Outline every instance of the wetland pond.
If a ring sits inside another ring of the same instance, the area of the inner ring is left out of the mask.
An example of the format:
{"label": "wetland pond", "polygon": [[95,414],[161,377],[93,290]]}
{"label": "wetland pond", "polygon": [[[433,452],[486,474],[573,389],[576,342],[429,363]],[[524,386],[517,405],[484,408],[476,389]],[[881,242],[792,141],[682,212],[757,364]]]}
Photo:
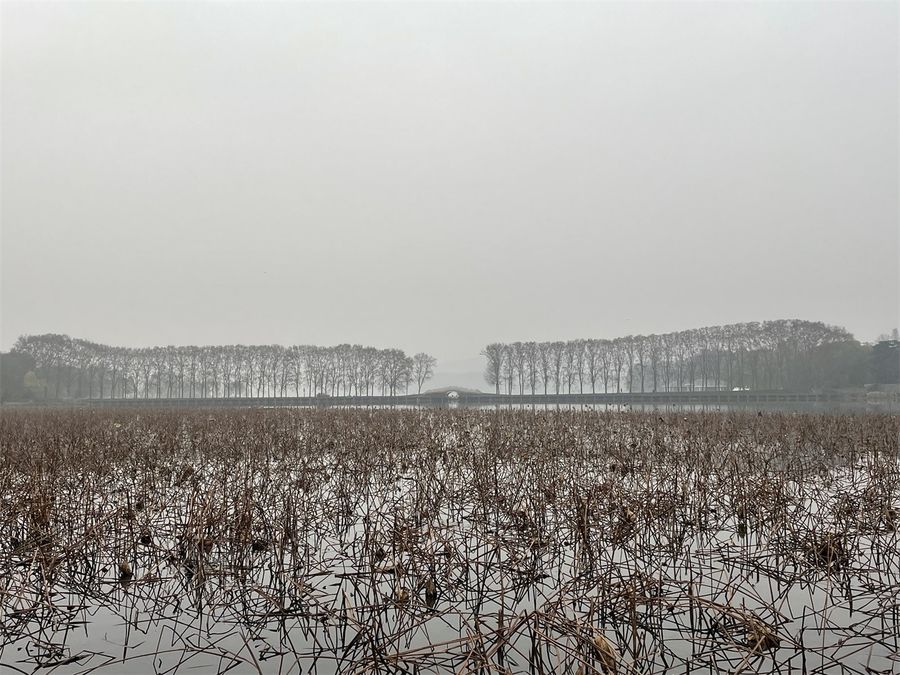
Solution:
{"label": "wetland pond", "polygon": [[284,409],[136,410],[4,409],[0,422],[0,673],[255,673],[802,673],[900,673],[900,419],[897,415],[764,412]]}

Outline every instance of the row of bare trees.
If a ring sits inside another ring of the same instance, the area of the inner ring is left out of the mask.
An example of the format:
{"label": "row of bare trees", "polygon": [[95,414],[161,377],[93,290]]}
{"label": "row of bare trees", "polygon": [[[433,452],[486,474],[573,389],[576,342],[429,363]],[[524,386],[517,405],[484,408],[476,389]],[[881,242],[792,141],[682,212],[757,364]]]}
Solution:
{"label": "row of bare trees", "polygon": [[853,336],[845,329],[816,322],[797,320],[778,320],[707,327],[657,335],[634,335],[612,339],[584,339],[550,342],[491,343],[481,353],[486,359],[485,379],[498,393],[519,394],[602,393],[753,389],[788,389],[793,381],[802,379],[798,371],[808,367],[811,362],[806,356],[822,346],[853,341]]}
{"label": "row of bare trees", "polygon": [[401,349],[384,349],[346,344],[331,347],[266,345],[176,346],[141,348],[113,347],[59,334],[20,336],[13,350],[33,357],[46,398],[185,398],[313,396],[318,395],[340,396],[400,395],[415,386],[418,392],[433,373],[437,361],[425,352],[409,357]]}

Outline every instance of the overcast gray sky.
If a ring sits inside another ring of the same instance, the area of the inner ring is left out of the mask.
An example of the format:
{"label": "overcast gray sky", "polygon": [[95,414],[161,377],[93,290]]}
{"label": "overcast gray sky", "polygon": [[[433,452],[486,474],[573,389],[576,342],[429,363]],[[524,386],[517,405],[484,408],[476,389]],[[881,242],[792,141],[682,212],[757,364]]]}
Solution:
{"label": "overcast gray sky", "polygon": [[432,4],[2,3],[2,347],[9,348],[20,333],[59,332],[122,345],[205,343],[360,343],[429,351],[445,362],[474,357],[487,341],[616,336],[749,320],[798,317],[843,325],[866,340],[898,323],[898,7],[897,3]]}

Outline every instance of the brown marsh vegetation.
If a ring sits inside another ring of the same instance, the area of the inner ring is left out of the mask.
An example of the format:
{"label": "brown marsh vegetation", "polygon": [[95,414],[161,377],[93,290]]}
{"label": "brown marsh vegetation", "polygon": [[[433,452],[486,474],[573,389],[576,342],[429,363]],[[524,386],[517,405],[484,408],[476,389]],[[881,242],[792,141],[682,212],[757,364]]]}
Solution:
{"label": "brown marsh vegetation", "polygon": [[770,672],[889,673],[900,670],[900,555],[897,530],[900,526],[900,420],[897,416],[728,413],[605,413],[570,411],[4,410],[0,426],[0,672],[314,672],[605,673]]}

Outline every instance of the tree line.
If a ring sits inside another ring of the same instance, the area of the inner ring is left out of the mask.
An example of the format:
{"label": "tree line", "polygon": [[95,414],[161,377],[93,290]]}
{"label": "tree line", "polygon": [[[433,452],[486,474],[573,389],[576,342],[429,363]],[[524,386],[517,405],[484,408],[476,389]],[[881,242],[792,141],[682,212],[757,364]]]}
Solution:
{"label": "tree line", "polygon": [[[487,344],[482,353],[486,359],[485,379],[498,394],[659,392],[746,389],[810,390],[861,386],[868,383],[894,384],[900,382],[900,344],[895,333],[872,345],[859,344],[846,329],[798,319],[706,327],[656,335],[633,335],[610,339],[582,339],[565,341],[497,343]],[[345,344],[330,347],[263,345],[179,346],[132,348],[110,346],[59,334],[21,336],[10,354],[0,354],[0,398],[7,400],[83,398],[182,398],[397,395],[421,390],[433,374],[437,359],[423,352],[408,357],[403,351]]]}
{"label": "tree line", "polygon": [[529,394],[653,392],[748,389],[802,389],[860,386],[869,378],[867,347],[860,345],[846,329],[817,322],[798,320],[778,320],[705,327],[656,335],[632,335],[610,339],[579,339],[566,341],[495,343],[487,345],[481,353],[486,358],[485,379],[497,394]]}
{"label": "tree line", "polygon": [[11,353],[33,361],[32,381],[28,384],[32,398],[201,398],[315,396],[367,396],[378,395],[393,396],[408,392],[413,385],[419,392],[433,374],[437,359],[423,352],[408,357],[403,350],[344,344],[328,347],[305,345],[288,346],[266,345],[173,346],[140,348],[114,347],[60,334],[45,334],[19,337]]}

